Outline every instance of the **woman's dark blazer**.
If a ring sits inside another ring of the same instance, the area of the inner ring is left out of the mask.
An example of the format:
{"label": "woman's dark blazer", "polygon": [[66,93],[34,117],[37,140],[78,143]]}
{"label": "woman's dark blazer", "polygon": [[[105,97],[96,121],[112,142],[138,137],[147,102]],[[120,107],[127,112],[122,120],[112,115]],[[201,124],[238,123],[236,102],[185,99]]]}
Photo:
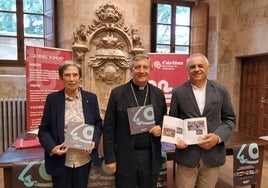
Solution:
{"label": "woman's dark blazer", "polygon": [[[122,174],[126,176],[132,176],[132,163],[131,161],[134,150],[134,146],[136,138],[136,135],[130,136],[129,120],[128,122],[127,108],[136,107],[137,105],[134,99],[130,84],[129,82],[112,90],[105,115],[104,122],[104,155],[105,163],[107,164],[117,162],[117,173]],[[155,124],[162,126],[163,117],[166,113],[167,109],[164,95],[162,91],[158,88],[148,83],[149,87],[149,94],[154,111],[155,119]],[[158,173],[161,169],[162,165],[161,158],[161,148],[160,137],[155,137],[152,135],[150,135],[151,144],[152,148],[152,171],[154,174]]]}
{"label": "woman's dark blazer", "polygon": [[[59,175],[62,171],[64,167],[65,163],[65,155],[60,156],[58,155],[50,155],[51,151],[55,146],[63,143],[65,138],[64,136],[65,114],[65,94],[64,89],[50,94],[49,93],[46,99],[43,115],[39,129],[38,135],[40,142],[43,147],[45,151],[45,165],[47,173],[53,175]],[[82,90],[81,89],[82,102],[84,117],[86,124],[95,125],[93,140],[96,144],[94,149],[91,154],[91,157],[95,165],[100,165],[98,150],[97,150],[100,140],[102,132],[102,121],[100,115],[97,97],[95,94]]]}

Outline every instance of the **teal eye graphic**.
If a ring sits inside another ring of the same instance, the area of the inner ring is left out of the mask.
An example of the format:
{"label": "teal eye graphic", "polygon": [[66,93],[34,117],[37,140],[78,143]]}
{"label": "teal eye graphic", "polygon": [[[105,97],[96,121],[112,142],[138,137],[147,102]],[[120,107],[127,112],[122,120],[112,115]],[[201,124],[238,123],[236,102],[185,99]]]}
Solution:
{"label": "teal eye graphic", "polygon": [[73,139],[73,140],[77,140],[84,143],[91,143],[93,135],[93,131],[94,131],[92,127],[93,126],[89,126],[85,124],[81,124],[83,125],[80,125],[73,129],[70,133]]}
{"label": "teal eye graphic", "polygon": [[135,114],[133,117],[132,121],[136,123],[136,125],[152,125],[150,124],[154,123],[154,114],[153,107],[151,106],[142,106],[144,107],[140,107],[140,108]]}
{"label": "teal eye graphic", "polygon": [[18,181],[19,179],[23,183],[25,187],[52,187],[51,176],[47,174],[45,170],[44,161],[34,161],[27,164],[27,165],[21,172],[18,177]]}

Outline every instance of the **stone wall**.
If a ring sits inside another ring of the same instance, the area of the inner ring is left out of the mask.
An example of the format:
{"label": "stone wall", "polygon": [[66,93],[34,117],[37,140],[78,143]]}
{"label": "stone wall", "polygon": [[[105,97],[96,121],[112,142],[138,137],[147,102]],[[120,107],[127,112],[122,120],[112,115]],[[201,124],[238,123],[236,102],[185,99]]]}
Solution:
{"label": "stone wall", "polygon": [[135,26],[139,31],[140,36],[142,36],[142,41],[145,49],[148,53],[150,45],[150,36],[151,8],[151,4],[150,0],[134,0],[118,0],[114,1],[110,0],[79,0],[75,1],[69,0],[58,0],[58,14],[59,12],[58,21],[58,46],[61,48],[71,49],[73,33],[82,23],[86,25],[90,22],[92,22],[95,16],[95,12],[99,7],[101,5],[106,3],[111,2],[118,6],[123,12],[124,17],[127,24],[131,26]]}
{"label": "stone wall", "polygon": [[26,96],[26,72],[24,67],[15,67],[17,68],[11,67],[1,67],[0,70],[0,98],[25,98]]}
{"label": "stone wall", "polygon": [[239,118],[239,101],[240,87],[241,65],[240,61],[241,57],[251,56],[268,53],[268,38],[265,36],[268,29],[268,24],[267,20],[268,16],[268,0],[235,0],[237,1],[229,0],[206,0],[209,4],[209,15],[208,58],[211,63],[213,68],[211,73],[210,78],[223,83],[226,85],[231,95],[237,117]]}

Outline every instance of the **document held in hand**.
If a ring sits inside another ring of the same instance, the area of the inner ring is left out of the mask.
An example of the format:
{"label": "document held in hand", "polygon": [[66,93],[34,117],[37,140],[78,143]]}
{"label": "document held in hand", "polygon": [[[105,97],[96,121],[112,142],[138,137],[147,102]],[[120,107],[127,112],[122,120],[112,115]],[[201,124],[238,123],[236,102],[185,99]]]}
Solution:
{"label": "document held in hand", "polygon": [[130,108],[127,109],[129,122],[130,130],[131,135],[142,133],[144,132],[148,132],[155,124],[154,112],[153,107],[152,105],[147,105],[143,106]]}
{"label": "document held in hand", "polygon": [[65,137],[64,145],[67,147],[78,149],[91,150],[93,149],[93,145],[92,141],[94,132],[94,127],[93,125],[83,124],[78,124],[73,122],[69,122],[67,125],[67,127]]}
{"label": "document held in hand", "polygon": [[168,116],[164,116],[162,130],[161,142],[171,143],[176,144],[179,140],[183,140],[189,145],[197,144],[198,142],[202,141],[204,137],[207,133],[207,122],[206,117],[194,118],[185,119],[183,120],[179,118]]}

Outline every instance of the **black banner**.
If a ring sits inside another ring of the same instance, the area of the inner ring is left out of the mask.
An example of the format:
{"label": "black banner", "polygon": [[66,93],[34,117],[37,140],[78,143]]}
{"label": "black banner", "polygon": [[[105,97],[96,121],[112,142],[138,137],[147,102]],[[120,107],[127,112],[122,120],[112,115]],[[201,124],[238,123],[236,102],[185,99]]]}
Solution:
{"label": "black banner", "polygon": [[258,145],[255,143],[251,143],[249,144],[244,144],[237,146],[236,145],[233,149],[233,170],[234,186],[241,186],[252,185],[258,183],[258,178],[259,174],[258,170],[259,164],[259,152]]}

